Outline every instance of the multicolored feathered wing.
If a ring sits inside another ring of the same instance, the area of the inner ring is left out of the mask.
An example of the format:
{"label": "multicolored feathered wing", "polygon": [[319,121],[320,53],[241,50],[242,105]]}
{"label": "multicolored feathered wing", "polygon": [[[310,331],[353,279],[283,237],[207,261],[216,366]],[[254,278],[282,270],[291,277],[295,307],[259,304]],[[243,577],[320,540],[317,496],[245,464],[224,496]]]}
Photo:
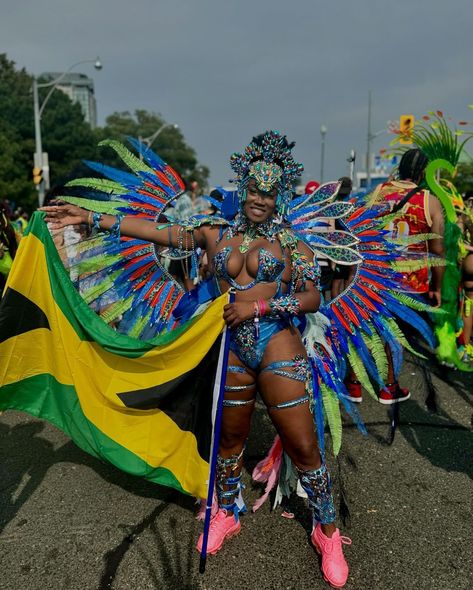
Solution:
{"label": "multicolored feathered wing", "polygon": [[[177,323],[172,313],[184,294],[183,289],[165,269],[155,245],[140,240],[102,232],[84,233],[83,229],[76,231],[66,227],[63,247],[58,248],[73,281],[87,303],[108,323],[112,325],[119,331],[138,338],[150,338],[165,330],[173,329]],[[92,211],[112,214],[130,215],[147,220],[158,221],[167,206],[184,192],[184,185],[177,173],[150,149],[133,138],[127,139],[141,157],[136,156],[121,143],[111,140],[104,141],[99,145],[111,147],[131,171],[126,171],[95,162],[86,162],[89,168],[103,177],[78,178],[70,182],[67,186],[81,188],[83,197],[64,196],[59,198]]]}
{"label": "multicolored feathered wing", "polygon": [[[429,239],[430,235],[411,236],[407,238],[392,238],[386,228],[392,217],[387,204],[368,207],[366,201],[348,202],[336,201],[340,183],[326,183],[309,196],[305,195],[294,200],[288,219],[296,236],[310,246],[313,251],[327,257],[338,265],[348,265],[352,267],[350,283],[340,295],[324,303],[317,314],[309,314],[303,337],[314,375],[314,416],[319,434],[319,444],[323,450],[323,423],[328,422],[332,436],[332,445],[336,454],[340,448],[342,427],[340,404],[364,430],[355,408],[348,400],[348,394],[343,380],[349,365],[362,385],[377,399],[373,383],[380,389],[384,387],[388,372],[387,345],[392,356],[395,374],[400,372],[404,347],[417,354],[399,325],[399,319],[410,330],[419,333],[431,348],[435,346],[432,329],[417,312],[434,310],[417,296],[400,291],[404,273],[424,267],[426,263],[425,256],[407,248],[411,244]],[[434,257],[429,257],[429,265],[444,263]],[[329,220],[337,219],[338,230],[332,229]]]}
{"label": "multicolored feathered wing", "polygon": [[356,248],[363,261],[356,266],[350,285],[339,295],[324,305],[322,311],[330,319],[334,344],[340,356],[346,357],[364,387],[377,399],[371,380],[381,388],[385,385],[388,364],[385,349],[385,343],[389,348],[393,361],[395,376],[399,373],[402,363],[402,352],[405,348],[416,354],[399,324],[405,325],[405,331],[419,333],[430,347],[436,346],[431,327],[417,312],[436,311],[413,293],[402,291],[403,274],[430,265],[443,263],[441,259],[421,253],[408,249],[409,245],[430,239],[431,235],[420,235],[394,239],[386,229],[392,216],[388,204],[366,207],[359,203],[357,209],[340,222],[358,241]]}

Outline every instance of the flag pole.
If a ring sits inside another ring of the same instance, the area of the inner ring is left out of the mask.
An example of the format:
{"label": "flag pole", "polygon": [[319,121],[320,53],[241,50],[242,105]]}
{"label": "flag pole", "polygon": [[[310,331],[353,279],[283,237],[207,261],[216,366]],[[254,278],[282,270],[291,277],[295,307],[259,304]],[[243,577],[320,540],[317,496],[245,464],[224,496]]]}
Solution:
{"label": "flag pole", "polygon": [[[199,571],[202,575],[205,571],[207,556],[207,547],[213,500],[216,474],[216,465],[219,446],[223,404],[229,352],[230,338],[230,332],[228,327],[225,327],[223,333],[223,339],[219,356],[220,378],[218,385],[218,396],[216,405],[213,429],[208,487],[207,499],[204,523],[203,540],[199,567]],[[229,291],[229,303],[233,303],[235,299],[235,293],[231,288]]]}

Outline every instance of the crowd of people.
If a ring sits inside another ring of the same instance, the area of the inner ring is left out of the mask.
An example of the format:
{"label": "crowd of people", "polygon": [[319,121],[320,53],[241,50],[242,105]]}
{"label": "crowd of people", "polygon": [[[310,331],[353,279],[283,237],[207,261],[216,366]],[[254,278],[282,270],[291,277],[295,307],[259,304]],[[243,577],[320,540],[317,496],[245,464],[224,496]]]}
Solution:
{"label": "crowd of people", "polygon": [[[232,155],[231,164],[236,175],[237,189],[232,198],[236,206],[233,217],[222,215],[222,202],[230,196],[225,190],[213,192],[210,202],[185,193],[177,199],[162,225],[128,215],[104,214],[69,204],[53,204],[43,208],[52,232],[71,226],[84,226],[152,243],[162,249],[176,252],[168,271],[189,290],[197,288],[199,281],[214,280],[217,295],[234,290],[235,301],[225,306],[224,318],[231,335],[217,464],[216,492],[218,505],[210,524],[207,551],[211,554],[218,552],[226,540],[241,530],[240,514],[244,509],[240,486],[243,456],[257,393],[261,396],[308,501],[313,517],[312,543],[321,556],[323,577],[334,587],[342,587],[348,578],[348,566],[343,553],[343,545],[352,542],[337,529],[331,479],[320,444],[320,434],[313,425],[318,392],[333,387],[342,403],[362,401],[362,384],[352,363],[356,355],[339,358],[342,369],[331,363],[334,357],[343,355],[335,342],[345,328],[356,342],[356,317],[349,307],[328,340],[310,340],[308,326],[325,301],[339,299],[358,279],[359,261],[352,232],[357,220],[346,222],[347,211],[358,211],[369,221],[370,207],[378,222],[381,210],[387,221],[382,232],[372,227],[372,264],[365,265],[375,278],[379,274],[379,293],[365,289],[366,297],[353,292],[352,302],[382,315],[380,292],[398,290],[415,298],[417,309],[441,306],[443,266],[429,264],[429,256],[444,257],[442,205],[422,184],[428,159],[418,149],[408,150],[401,159],[397,177],[382,184],[360,206],[347,177],[325,187],[307,186],[302,196],[294,195],[294,185],[303,168],[292,156],[293,145],[277,132],[267,132],[254,138],[244,151]],[[464,290],[457,295],[463,313],[465,358],[469,358],[473,301],[472,197],[460,219],[464,231],[466,256],[462,262]],[[393,344],[385,325],[374,317],[372,321],[384,338],[388,372],[379,389],[379,402],[394,405],[409,398],[410,393],[399,385],[393,359]],[[403,252],[417,262],[409,272],[393,273],[386,259],[384,276],[372,268],[378,252],[396,262]],[[4,211],[0,233],[3,252],[15,257],[15,235]],[[199,261],[198,273],[189,273],[196,255]],[[317,215],[317,233],[307,225]],[[197,546],[201,552],[205,540],[200,536]],[[360,355],[368,353],[360,339]]]}

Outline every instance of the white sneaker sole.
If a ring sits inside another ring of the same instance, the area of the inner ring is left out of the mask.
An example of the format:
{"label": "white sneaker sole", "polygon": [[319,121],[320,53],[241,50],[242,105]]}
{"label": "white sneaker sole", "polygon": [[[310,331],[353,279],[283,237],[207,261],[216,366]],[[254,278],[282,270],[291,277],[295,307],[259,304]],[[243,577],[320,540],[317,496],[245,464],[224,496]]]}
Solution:
{"label": "white sneaker sole", "polygon": [[411,396],[410,392],[407,396],[403,396],[403,397],[391,400],[384,400],[380,398],[378,399],[379,403],[383,404],[384,405],[393,405],[397,403],[403,402],[407,400],[411,397]]}

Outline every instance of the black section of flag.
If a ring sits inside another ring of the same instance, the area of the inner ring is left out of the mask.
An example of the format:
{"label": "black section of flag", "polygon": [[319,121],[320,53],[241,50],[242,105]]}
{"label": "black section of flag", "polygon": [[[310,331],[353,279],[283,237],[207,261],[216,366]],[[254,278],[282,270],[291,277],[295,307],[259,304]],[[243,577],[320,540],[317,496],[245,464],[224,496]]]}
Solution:
{"label": "black section of flag", "polygon": [[170,381],[153,387],[117,394],[126,407],[137,409],[159,409],[172,419],[181,430],[192,432],[196,438],[198,446],[199,455],[208,462],[210,453],[211,417],[214,383],[221,343],[221,335],[214,343],[209,351],[197,367],[182,375],[178,375]]}
{"label": "black section of flag", "polygon": [[50,329],[49,323],[46,315],[36,304],[23,295],[12,288],[8,288],[0,303],[0,323],[1,327],[0,338],[0,343],[8,339],[38,328],[45,328]]}

